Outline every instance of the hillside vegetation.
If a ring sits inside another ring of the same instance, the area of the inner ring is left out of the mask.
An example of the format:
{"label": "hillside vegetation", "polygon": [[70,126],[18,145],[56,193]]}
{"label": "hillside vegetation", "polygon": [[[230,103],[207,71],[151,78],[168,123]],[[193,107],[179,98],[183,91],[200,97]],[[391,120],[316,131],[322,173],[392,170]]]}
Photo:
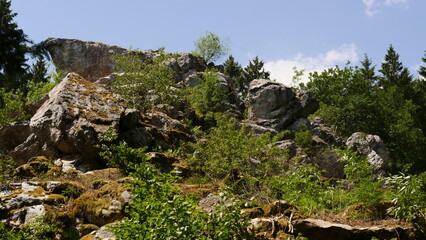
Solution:
{"label": "hillside vegetation", "polygon": [[[51,57],[58,73],[47,76],[46,72],[32,70],[24,64],[11,64],[9,59],[0,59],[0,162],[1,181],[0,210],[0,238],[5,239],[285,239],[423,239],[426,231],[426,77],[426,69],[423,65],[416,80],[404,65],[391,44],[378,70],[366,55],[360,66],[349,64],[310,74],[308,83],[291,88],[271,80],[260,59],[256,56],[245,68],[238,64],[221,38],[208,31],[205,36],[195,41],[194,53],[168,53],[163,50],[130,50],[106,44],[69,39],[49,39],[37,45]],[[68,61],[63,49],[75,49],[76,62]],[[39,54],[37,69],[45,69],[43,54]],[[228,57],[222,66],[214,64],[222,57]],[[0,0],[2,10],[7,8],[9,2]],[[27,40],[21,39],[17,46],[26,46]],[[5,67],[9,64],[17,67],[16,72]],[[89,52],[98,58],[84,57]]]}

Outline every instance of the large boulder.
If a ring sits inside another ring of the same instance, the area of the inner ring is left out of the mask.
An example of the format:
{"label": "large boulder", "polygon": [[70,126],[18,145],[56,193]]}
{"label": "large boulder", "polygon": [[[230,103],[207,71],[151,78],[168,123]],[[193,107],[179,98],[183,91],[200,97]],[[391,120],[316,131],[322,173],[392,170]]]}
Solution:
{"label": "large boulder", "polygon": [[86,160],[92,160],[98,156],[99,149],[94,146],[100,143],[100,136],[110,128],[118,130],[118,126],[126,107],[126,102],[117,95],[113,94],[105,89],[87,81],[77,74],[70,72],[49,94],[48,99],[39,109],[30,121],[30,127],[32,134],[23,145],[16,148],[13,156],[16,157],[18,162],[25,162],[29,159],[19,159],[34,154],[42,154],[42,152],[32,152],[25,154],[30,148],[34,151],[41,151],[43,147],[55,149],[60,155],[80,154]]}
{"label": "large boulder", "polygon": [[110,75],[113,71],[114,66],[112,56],[116,54],[123,54],[129,51],[127,49],[117,46],[98,42],[77,40],[78,39],[48,38],[46,41],[46,45],[49,51],[55,66],[59,69],[66,72],[76,72],[89,81],[93,82],[102,77]]}
{"label": "large boulder", "polygon": [[263,127],[271,128],[279,132],[287,127],[300,118],[305,118],[307,117],[318,109],[319,105],[313,93],[305,91],[300,91],[295,93],[292,89],[280,83],[266,79],[256,79],[251,82],[246,100],[248,109],[248,116],[250,121]]}
{"label": "large boulder", "polygon": [[388,227],[384,226],[362,227],[351,226],[349,225],[330,222],[318,219],[309,219],[303,219],[297,220],[293,223],[294,229],[294,235],[298,235],[300,233],[309,239],[324,240],[332,239],[337,240],[369,240],[374,238],[385,239],[421,239],[419,238],[412,238],[413,229],[399,226],[392,226]]}
{"label": "large boulder", "polygon": [[380,171],[386,170],[389,162],[389,156],[387,151],[386,146],[379,136],[375,135],[367,134],[360,132],[356,132],[351,135],[346,142],[346,145],[354,150],[355,150],[362,154],[366,155],[370,163],[374,166],[375,170]]}
{"label": "large boulder", "polygon": [[[53,38],[46,39],[46,46],[56,67],[66,73],[73,72],[77,73],[90,82],[94,82],[100,79],[106,80],[114,71],[114,62],[112,58],[115,55],[124,55],[132,51],[121,47],[104,43],[91,41],[84,41],[75,39]],[[189,71],[203,72],[206,68],[206,62],[201,58],[189,53],[179,53],[175,55],[165,53],[171,56],[164,63],[171,68],[174,72],[175,77],[177,81],[182,81]],[[156,50],[144,50],[142,51],[133,51],[142,61],[149,62],[156,58],[160,52]]]}

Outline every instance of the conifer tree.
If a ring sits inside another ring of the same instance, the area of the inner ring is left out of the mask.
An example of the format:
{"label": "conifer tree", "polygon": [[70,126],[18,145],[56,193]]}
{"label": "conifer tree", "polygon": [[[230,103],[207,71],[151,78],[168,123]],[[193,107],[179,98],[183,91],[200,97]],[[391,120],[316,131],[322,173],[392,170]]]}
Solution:
{"label": "conifer tree", "polygon": [[243,73],[244,78],[248,81],[246,82],[250,82],[255,79],[269,79],[270,75],[270,73],[264,70],[264,62],[260,60],[259,59],[257,55],[253,60],[249,61],[249,64],[244,68]]}
{"label": "conifer tree", "polygon": [[28,51],[27,44],[29,41],[24,33],[12,19],[18,14],[11,12],[11,2],[7,0],[0,0],[0,88],[4,88],[9,91],[10,90],[22,88],[25,86],[27,77],[26,72],[28,67],[26,63],[25,55]]}
{"label": "conifer tree", "polygon": [[232,55],[230,55],[223,65],[224,65],[224,73],[228,75],[233,78],[237,78],[241,76],[241,65],[237,63]]}
{"label": "conifer tree", "polygon": [[404,99],[409,99],[410,95],[409,90],[409,85],[413,78],[408,69],[401,64],[403,63],[399,61],[399,55],[394,49],[391,44],[385,57],[385,62],[382,63],[380,73],[381,71],[382,75],[379,79],[378,84],[386,90],[394,86],[398,88],[404,95]]}
{"label": "conifer tree", "polygon": [[364,79],[364,80],[371,81],[371,83],[375,83],[377,81],[377,77],[375,74],[375,66],[372,66],[372,60],[369,58],[368,57],[366,53],[364,56],[364,58],[361,62],[360,72],[362,75]]}
{"label": "conifer tree", "polygon": [[[426,66],[420,66],[420,68],[419,72],[420,76],[422,76],[426,81]],[[423,63],[425,63],[426,65],[426,52],[425,50],[425,54],[423,58],[422,59]]]}
{"label": "conifer tree", "polygon": [[249,61],[249,63],[242,71],[241,90],[243,94],[243,96],[245,96],[248,90],[248,85],[249,87],[250,82],[256,79],[269,79],[270,75],[270,73],[264,69],[264,62],[260,60],[259,59],[257,55],[253,60]]}
{"label": "conifer tree", "polygon": [[38,57],[37,61],[32,67],[30,71],[30,73],[32,77],[32,81],[34,84],[41,83],[47,83],[48,80],[47,75],[47,70],[46,63],[42,57]]}

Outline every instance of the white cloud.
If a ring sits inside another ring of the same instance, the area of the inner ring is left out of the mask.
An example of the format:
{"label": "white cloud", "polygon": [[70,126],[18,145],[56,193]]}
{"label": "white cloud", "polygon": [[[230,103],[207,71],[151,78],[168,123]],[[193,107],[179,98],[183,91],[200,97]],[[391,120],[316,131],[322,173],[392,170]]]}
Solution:
{"label": "white cloud", "polygon": [[362,0],[363,3],[365,7],[365,12],[368,16],[372,16],[379,12],[379,8],[380,9],[384,6],[389,7],[393,5],[401,4],[405,4],[408,3],[408,0]]}
{"label": "white cloud", "polygon": [[395,4],[406,3],[409,1],[407,0],[385,0],[384,4],[387,6],[393,5]]}
{"label": "white cloud", "polygon": [[375,6],[376,8],[377,2],[376,0],[363,0],[363,2],[365,6],[366,7],[365,12],[368,16],[372,16],[378,12],[378,10],[374,10]]}
{"label": "white cloud", "polygon": [[265,69],[271,73],[271,79],[275,79],[279,82],[286,84],[284,85],[292,86],[292,79],[294,75],[294,66],[299,70],[305,69],[305,73],[301,79],[302,82],[307,82],[308,80],[309,73],[316,71],[320,72],[328,68],[333,67],[338,64],[345,64],[347,61],[356,62],[359,60],[358,56],[358,52],[357,48],[355,44],[343,44],[337,48],[329,50],[325,53],[317,55],[312,57],[306,56],[300,53],[291,58],[287,59],[280,59],[276,61],[269,61],[265,63]]}

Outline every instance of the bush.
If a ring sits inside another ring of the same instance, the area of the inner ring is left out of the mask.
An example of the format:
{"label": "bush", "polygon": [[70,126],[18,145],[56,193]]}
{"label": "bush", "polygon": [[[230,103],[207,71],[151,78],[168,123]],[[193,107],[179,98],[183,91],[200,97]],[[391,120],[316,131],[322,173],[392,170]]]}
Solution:
{"label": "bush", "polygon": [[190,198],[180,195],[177,187],[172,184],[178,179],[169,174],[162,173],[157,169],[150,165],[147,157],[143,158],[136,165],[133,157],[140,157],[140,151],[131,149],[123,144],[115,145],[113,144],[109,147],[103,146],[104,154],[109,160],[112,156],[122,164],[128,163],[127,169],[129,169],[130,175],[134,180],[132,182],[133,192],[136,196],[131,202],[127,210],[128,216],[118,224],[111,227],[113,231],[118,239],[252,239],[248,233],[246,221],[243,217],[241,211],[233,204],[219,207],[216,212],[206,213],[198,209],[194,201]]}
{"label": "bush", "polygon": [[402,174],[389,177],[385,179],[385,183],[392,188],[393,192],[392,193],[393,200],[392,201],[396,206],[392,207],[388,209],[388,213],[393,215],[401,219],[409,221],[422,219],[424,222],[426,219],[426,173],[423,173],[419,175],[406,175]]}
{"label": "bush", "polygon": [[367,157],[359,154],[349,149],[342,150],[336,150],[341,157],[341,161],[345,162],[345,166],[344,171],[347,179],[353,182],[354,186],[352,192],[348,193],[351,195],[352,203],[364,203],[368,206],[372,206],[376,205],[383,200],[383,195],[384,191],[374,172],[374,168],[368,161]]}
{"label": "bush", "polygon": [[47,94],[48,94],[57,83],[58,82],[44,82],[36,83],[30,82],[24,87],[28,90],[25,96],[22,91],[18,90],[7,92],[3,89],[0,89],[0,126],[3,126],[13,122],[22,120],[27,119],[30,117],[28,110],[29,106],[36,103],[40,100]]}
{"label": "bush", "polygon": [[115,80],[112,81],[111,86],[112,89],[123,97],[127,99],[132,107],[142,110],[146,110],[150,109],[155,105],[160,103],[173,105],[175,103],[180,99],[178,86],[175,83],[173,72],[164,62],[170,57],[161,51],[158,54],[153,60],[144,62],[141,55],[137,50],[129,53],[125,56],[117,55],[113,57],[115,64],[115,71],[120,73]]}
{"label": "bush", "polygon": [[270,144],[274,141],[270,134],[265,134],[256,136],[252,133],[248,133],[244,126],[238,129],[237,120],[222,114],[218,114],[216,118],[218,125],[209,132],[202,141],[192,145],[194,152],[189,158],[189,162],[195,171],[212,178],[223,178],[233,170],[238,170],[249,175],[257,177],[262,176],[270,176],[279,172],[282,168],[282,160],[285,159],[285,152]]}
{"label": "bush", "polygon": [[4,223],[0,223],[0,238],[10,240],[24,240],[28,239],[37,240],[47,240],[54,239],[57,232],[57,226],[54,224],[47,223],[44,218],[40,217],[25,225],[24,229],[15,230],[11,230],[7,229]]}
{"label": "bush", "polygon": [[103,144],[96,146],[101,149],[100,156],[106,160],[109,167],[114,167],[118,168],[127,174],[134,171],[139,164],[148,158],[145,152],[146,148],[131,148],[123,140],[116,145],[118,135],[111,129],[104,133],[102,137]]}
{"label": "bush", "polygon": [[16,90],[13,92],[8,92],[4,89],[0,89],[0,126],[3,126],[13,122],[25,119],[29,117],[26,113],[25,107],[25,103],[24,99],[23,94],[20,90]]}
{"label": "bush", "polygon": [[278,199],[283,199],[294,204],[308,212],[318,209],[324,209],[322,208],[332,209],[335,203],[332,202],[333,189],[327,181],[321,182],[319,181],[321,177],[321,173],[317,167],[310,165],[301,165],[296,167],[296,169],[290,170],[281,176],[272,176],[269,182],[274,197]]}
{"label": "bush", "polygon": [[226,100],[229,94],[225,89],[221,88],[218,82],[218,74],[217,70],[211,70],[205,72],[202,79],[200,78],[201,84],[194,87],[190,89],[189,100],[190,104],[196,111],[198,115],[202,116],[206,115],[210,112],[215,112],[224,111],[227,109],[224,105],[224,100]]}

